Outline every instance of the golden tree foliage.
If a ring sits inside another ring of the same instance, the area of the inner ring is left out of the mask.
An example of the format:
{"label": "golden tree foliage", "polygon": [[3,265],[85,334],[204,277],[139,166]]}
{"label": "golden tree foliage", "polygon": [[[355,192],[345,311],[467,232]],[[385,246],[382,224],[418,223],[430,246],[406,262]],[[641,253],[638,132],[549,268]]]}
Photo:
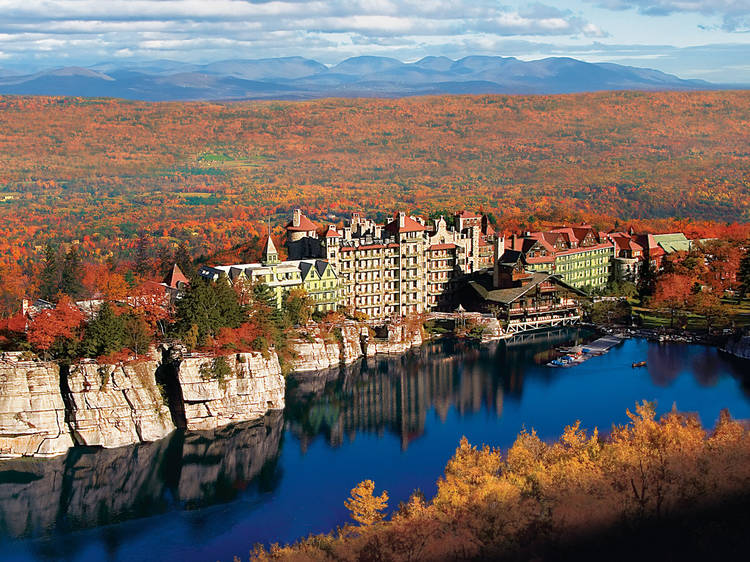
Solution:
{"label": "golden tree foliage", "polygon": [[388,495],[387,491],[383,491],[379,497],[374,495],[375,483],[371,480],[365,480],[351,490],[351,497],[345,501],[345,506],[350,512],[351,518],[361,525],[371,525],[382,520],[384,516],[383,512],[387,509]]}
{"label": "golden tree foliage", "polygon": [[[545,443],[533,432],[522,431],[506,454],[486,446],[478,449],[462,439],[438,484],[437,495],[427,502],[417,493],[381,524],[347,527],[335,534],[314,536],[287,547],[274,547],[270,553],[259,547],[254,553],[255,560],[382,560],[509,559],[545,558],[545,548],[556,548],[597,532],[627,533],[639,526],[648,528],[678,515],[715,506],[736,494],[750,494],[750,431],[723,411],[713,431],[708,433],[695,417],[673,411],[656,420],[654,403],[637,404],[634,412],[627,411],[630,423],[614,427],[606,440],[595,431],[589,435],[578,423],[568,427],[555,443]],[[385,507],[372,496],[374,484],[368,480],[353,490],[347,508],[354,503],[367,522],[379,521],[371,506]]]}

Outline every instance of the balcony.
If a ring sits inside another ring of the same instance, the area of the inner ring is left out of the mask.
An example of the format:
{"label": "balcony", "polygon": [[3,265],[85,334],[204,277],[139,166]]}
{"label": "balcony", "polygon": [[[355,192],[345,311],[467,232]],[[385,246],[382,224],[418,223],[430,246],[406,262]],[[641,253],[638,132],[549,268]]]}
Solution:
{"label": "balcony", "polygon": [[526,316],[533,315],[560,312],[568,312],[577,310],[577,306],[574,304],[568,304],[560,303],[562,304],[542,305],[530,307],[513,306],[508,311],[509,315],[513,316],[526,315]]}

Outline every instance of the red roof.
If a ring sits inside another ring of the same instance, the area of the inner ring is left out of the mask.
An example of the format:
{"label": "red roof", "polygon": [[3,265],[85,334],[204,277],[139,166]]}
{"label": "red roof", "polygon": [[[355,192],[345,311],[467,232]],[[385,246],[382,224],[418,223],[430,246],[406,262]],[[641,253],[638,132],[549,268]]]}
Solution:
{"label": "red roof", "polygon": [[339,237],[341,236],[337,231],[335,226],[330,224],[327,230],[324,235],[324,237],[328,238]]}
{"label": "red roof", "polygon": [[178,283],[189,284],[189,280],[185,276],[176,263],[174,265],[172,271],[166,277],[163,282],[163,283],[172,288],[178,288]]}
{"label": "red roof", "polygon": [[623,234],[616,235],[612,235],[612,239],[618,249],[636,251],[642,251],[643,247],[632,239],[631,237]]}
{"label": "red roof", "polygon": [[443,244],[435,244],[430,246],[429,249],[431,251],[445,250],[452,249],[456,248],[456,245],[452,243],[447,243]]}
{"label": "red roof", "polygon": [[309,219],[304,215],[300,215],[299,226],[293,226],[293,220],[289,222],[286,226],[287,231],[299,232],[303,232],[316,231],[318,227]]}
{"label": "red roof", "polygon": [[401,233],[410,232],[425,231],[426,227],[409,216],[403,216],[404,226],[400,225],[401,216],[397,216],[384,228],[391,233]]}
{"label": "red roof", "polygon": [[466,219],[471,218],[481,218],[481,215],[479,215],[465,210],[460,213],[459,212],[457,216],[460,218]]}

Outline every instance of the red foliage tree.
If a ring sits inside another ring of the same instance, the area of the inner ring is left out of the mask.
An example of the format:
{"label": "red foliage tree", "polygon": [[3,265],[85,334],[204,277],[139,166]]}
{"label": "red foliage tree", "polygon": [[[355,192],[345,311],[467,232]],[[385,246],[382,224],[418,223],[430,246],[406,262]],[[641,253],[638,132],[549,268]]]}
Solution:
{"label": "red foliage tree", "polygon": [[677,273],[662,275],[657,282],[652,300],[652,304],[658,307],[668,310],[670,317],[670,328],[674,328],[674,320],[678,311],[685,309],[692,294],[692,289],[696,280],[689,276]]}
{"label": "red foliage tree", "polygon": [[72,338],[77,337],[76,330],[83,324],[84,318],[83,314],[67,295],[63,295],[54,309],[42,311],[34,317],[29,326],[27,334],[28,341],[37,349],[46,353],[58,338]]}

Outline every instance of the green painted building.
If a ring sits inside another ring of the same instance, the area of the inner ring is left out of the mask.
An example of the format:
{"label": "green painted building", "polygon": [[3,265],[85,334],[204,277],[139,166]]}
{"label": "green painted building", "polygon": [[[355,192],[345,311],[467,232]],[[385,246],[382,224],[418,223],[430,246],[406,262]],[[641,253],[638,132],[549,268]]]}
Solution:
{"label": "green painted building", "polygon": [[543,232],[529,233],[521,237],[514,236],[508,239],[505,249],[521,253],[526,269],[530,271],[556,274],[566,283],[577,289],[589,291],[604,289],[609,281],[614,251],[614,243],[605,236],[586,224],[578,227],[562,227]]}
{"label": "green painted building", "polygon": [[217,266],[203,266],[199,272],[203,277],[213,280],[225,275],[232,284],[246,281],[252,284],[263,283],[274,292],[277,308],[281,308],[285,294],[295,288],[304,288],[310,297],[313,310],[321,313],[336,310],[339,296],[339,282],[337,274],[328,262],[316,259],[284,261],[279,261],[278,253],[272,240],[268,238],[264,247],[262,262],[257,263]]}

